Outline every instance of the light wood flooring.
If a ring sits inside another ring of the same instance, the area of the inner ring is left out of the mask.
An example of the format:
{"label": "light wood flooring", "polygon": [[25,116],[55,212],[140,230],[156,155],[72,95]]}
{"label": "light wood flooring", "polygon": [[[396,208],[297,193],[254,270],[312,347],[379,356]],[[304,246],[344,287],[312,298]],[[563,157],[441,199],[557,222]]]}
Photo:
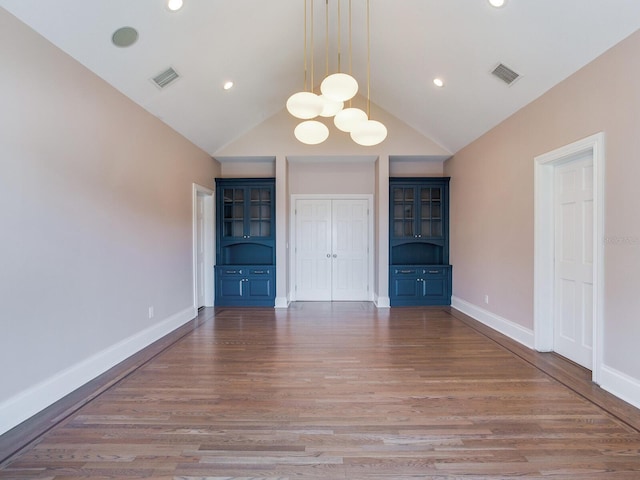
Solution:
{"label": "light wood flooring", "polygon": [[108,388],[0,468],[0,477],[17,479],[138,478],[201,480],[385,479],[640,479],[640,419],[638,410],[614,399],[586,381],[587,372],[554,356],[532,353],[449,308],[398,308],[378,310],[370,303],[295,303],[287,310],[261,309],[205,309],[199,325],[167,349]]}

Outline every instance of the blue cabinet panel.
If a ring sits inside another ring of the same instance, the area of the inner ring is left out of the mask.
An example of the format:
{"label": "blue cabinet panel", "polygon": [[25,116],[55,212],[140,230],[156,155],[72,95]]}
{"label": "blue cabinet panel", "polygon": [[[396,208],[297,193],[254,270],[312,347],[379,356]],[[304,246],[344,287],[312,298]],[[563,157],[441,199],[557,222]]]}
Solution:
{"label": "blue cabinet panel", "polygon": [[421,286],[417,278],[396,278],[393,283],[394,295],[397,299],[404,298],[417,298],[421,292],[419,290]]}

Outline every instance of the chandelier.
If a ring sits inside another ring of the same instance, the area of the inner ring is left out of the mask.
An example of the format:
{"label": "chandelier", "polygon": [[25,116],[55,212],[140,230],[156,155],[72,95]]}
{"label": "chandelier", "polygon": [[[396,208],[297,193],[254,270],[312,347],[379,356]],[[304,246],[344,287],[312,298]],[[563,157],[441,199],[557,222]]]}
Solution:
{"label": "chandelier", "polygon": [[[294,135],[300,142],[311,145],[320,144],[329,137],[329,128],[322,122],[315,119],[318,117],[333,118],[333,122],[337,129],[350,134],[351,139],[359,145],[372,146],[380,143],[387,137],[387,128],[380,122],[370,118],[370,0],[366,0],[367,70],[367,112],[351,106],[352,99],[356,96],[359,88],[357,80],[351,75],[341,71],[341,42],[340,38],[341,20],[341,0],[337,0],[338,32],[338,72],[329,75],[329,32],[329,0],[325,0],[326,4],[325,16],[326,32],[326,75],[320,85],[320,94],[315,94],[314,71],[314,0],[310,0],[310,24],[308,20],[307,6],[308,0],[304,0],[304,90],[291,95],[287,101],[286,106],[291,115],[304,121],[298,124],[294,130]],[[351,8],[352,0],[349,0],[349,59],[351,64]],[[310,82],[306,79],[310,62]],[[310,60],[307,55],[309,39],[310,39]],[[349,106],[345,109],[345,102],[349,102]]]}

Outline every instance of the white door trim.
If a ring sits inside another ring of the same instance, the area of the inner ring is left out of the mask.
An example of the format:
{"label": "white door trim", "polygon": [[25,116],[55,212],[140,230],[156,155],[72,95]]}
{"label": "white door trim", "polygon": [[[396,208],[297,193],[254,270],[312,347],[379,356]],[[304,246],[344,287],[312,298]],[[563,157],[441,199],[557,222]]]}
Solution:
{"label": "white door trim", "polygon": [[199,194],[204,196],[205,212],[205,222],[204,226],[205,232],[205,273],[204,277],[205,281],[205,306],[209,307],[214,305],[214,251],[215,225],[214,190],[197,184],[193,182],[192,191],[192,235],[193,239],[192,243],[193,297],[193,306],[197,311],[198,305],[198,299],[197,290],[198,286],[197,271],[197,231],[198,227],[197,210],[197,199]]}
{"label": "white door trim", "polygon": [[290,221],[289,244],[291,247],[289,250],[289,264],[290,292],[289,296],[292,302],[296,300],[295,288],[296,282],[296,233],[295,229],[296,223],[295,219],[296,206],[297,200],[344,200],[363,199],[367,200],[368,216],[368,271],[369,301],[373,301],[374,257],[374,225],[373,194],[292,194],[290,197]]}
{"label": "white door trim", "polygon": [[603,315],[604,287],[604,185],[605,159],[605,134],[601,132],[589,137],[536,157],[534,165],[534,347],[539,351],[553,351],[554,341],[554,221],[553,212],[554,170],[555,166],[585,152],[591,152],[593,157],[594,180],[593,191],[594,198],[593,279],[594,294],[593,299],[593,359],[592,380],[597,384],[601,376],[601,370],[603,363],[603,334],[604,322]]}

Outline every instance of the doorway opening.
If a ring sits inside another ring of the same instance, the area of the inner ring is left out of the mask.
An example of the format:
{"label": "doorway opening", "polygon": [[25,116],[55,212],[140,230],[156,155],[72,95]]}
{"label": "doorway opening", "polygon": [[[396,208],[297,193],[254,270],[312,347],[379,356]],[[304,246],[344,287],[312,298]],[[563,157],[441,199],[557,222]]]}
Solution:
{"label": "doorway opening", "polygon": [[215,235],[214,218],[214,191],[201,185],[193,184],[193,201],[192,210],[193,232],[193,280],[194,308],[214,306],[214,253],[213,248]]}

